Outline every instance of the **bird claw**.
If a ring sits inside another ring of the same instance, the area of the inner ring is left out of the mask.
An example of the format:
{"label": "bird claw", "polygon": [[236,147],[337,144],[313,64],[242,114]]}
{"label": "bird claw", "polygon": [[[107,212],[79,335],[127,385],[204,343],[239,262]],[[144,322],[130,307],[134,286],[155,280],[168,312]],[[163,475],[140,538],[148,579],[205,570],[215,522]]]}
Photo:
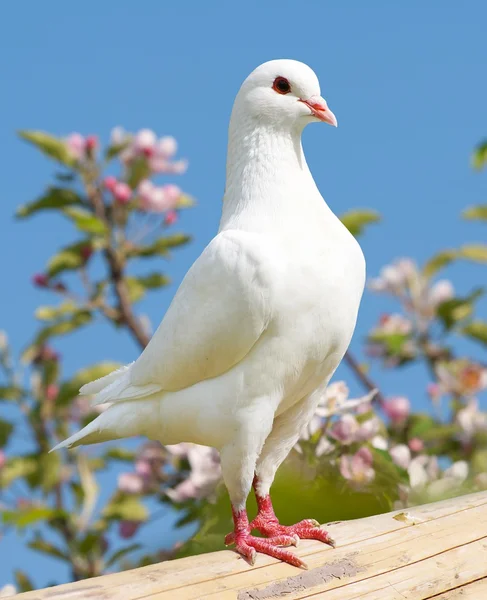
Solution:
{"label": "bird claw", "polygon": [[234,542],[236,545],[236,550],[252,565],[254,565],[257,552],[265,554],[297,567],[307,569],[306,563],[287,549],[280,547],[286,537],[286,545],[292,545],[294,541],[292,536],[276,536],[266,539],[253,536],[250,534],[242,534],[234,535]]}
{"label": "bird claw", "polygon": [[[276,535],[265,538],[266,542],[274,546],[279,546],[283,547],[290,546],[297,546],[299,543],[299,537],[295,534],[291,535],[281,534]],[[229,546],[235,544],[235,533],[231,532],[225,536],[225,546]]]}
{"label": "bird claw", "polygon": [[312,539],[321,541],[335,548],[335,542],[328,533],[328,532],[321,528],[318,522],[313,519],[306,519],[294,525],[288,526],[282,525],[272,520],[267,523],[260,518],[258,522],[253,521],[251,528],[256,529],[264,535],[268,536],[269,539],[284,535],[285,536],[297,537],[299,539]]}

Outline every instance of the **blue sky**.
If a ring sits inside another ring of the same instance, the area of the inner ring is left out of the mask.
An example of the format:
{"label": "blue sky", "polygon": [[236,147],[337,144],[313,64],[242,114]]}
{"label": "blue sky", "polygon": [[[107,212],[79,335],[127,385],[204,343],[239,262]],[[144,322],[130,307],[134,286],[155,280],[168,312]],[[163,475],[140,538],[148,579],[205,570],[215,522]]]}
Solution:
{"label": "blue sky", "polygon": [[[486,133],[487,99],[485,33],[487,5],[481,0],[460,4],[451,0],[392,2],[387,0],[336,2],[309,0],[305,3],[277,1],[232,3],[222,1],[171,3],[153,0],[68,3],[56,0],[40,3],[18,0],[0,7],[0,80],[2,84],[0,119],[2,182],[0,190],[0,247],[2,288],[0,328],[7,328],[15,350],[25,345],[34,325],[33,309],[51,299],[31,287],[30,274],[42,270],[48,257],[72,235],[68,225],[44,215],[23,224],[11,219],[17,205],[39,196],[55,168],[14,136],[17,128],[43,129],[62,136],[74,131],[96,133],[106,140],[112,127],[120,124],[132,132],[145,126],[178,139],[181,156],[189,158],[190,168],[178,183],[198,199],[198,208],[185,212],[179,227],[194,234],[196,240],[163,265],[175,283],[140,306],[157,325],[184,273],[216,231],[223,193],[227,126],[232,103],[241,82],[256,65],[274,58],[294,58],[308,63],[319,75],[323,94],[340,121],[339,129],[315,125],[305,130],[304,145],[309,165],[328,204],[339,214],[353,207],[370,207],[382,213],[383,224],[370,228],[361,241],[367,259],[369,275],[376,275],[382,265],[397,257],[411,255],[421,263],[439,249],[486,238],[481,226],[458,219],[464,206],[485,201],[485,176],[473,173],[468,163],[472,148]],[[68,338],[61,348],[67,373],[102,358],[130,362],[137,352],[128,337],[101,326]],[[386,393],[409,394],[416,407],[425,403],[424,383],[407,372],[395,377],[373,370]],[[390,305],[366,293],[353,345],[357,352],[367,330]],[[11,569],[24,560],[19,542],[11,537],[1,541],[0,585],[10,578]],[[485,279],[485,268],[464,265],[449,271],[460,294]],[[48,564],[35,559],[35,579],[44,584],[55,572],[39,572]]]}

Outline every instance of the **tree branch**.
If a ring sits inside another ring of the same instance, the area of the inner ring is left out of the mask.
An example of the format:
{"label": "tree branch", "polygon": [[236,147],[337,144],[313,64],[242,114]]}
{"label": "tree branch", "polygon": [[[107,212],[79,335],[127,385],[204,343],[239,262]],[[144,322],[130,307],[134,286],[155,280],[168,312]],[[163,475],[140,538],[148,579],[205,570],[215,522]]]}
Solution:
{"label": "tree branch", "polygon": [[[119,304],[122,322],[126,325],[134,338],[143,350],[148,343],[150,338],[144,330],[133,311],[123,273],[124,264],[112,242],[111,236],[109,236],[108,244],[104,252],[108,263],[111,278]],[[87,194],[96,216],[106,225],[107,229],[111,232],[111,224],[107,216],[102,196],[100,191],[95,182],[85,179]]]}
{"label": "tree branch", "polygon": [[367,391],[378,390],[373,400],[374,401],[378,402],[381,407],[384,405],[385,401],[384,397],[381,392],[379,388],[367,374],[363,370],[360,366],[358,362],[349,350],[345,354],[344,359],[347,364],[352,371],[363,386]]}

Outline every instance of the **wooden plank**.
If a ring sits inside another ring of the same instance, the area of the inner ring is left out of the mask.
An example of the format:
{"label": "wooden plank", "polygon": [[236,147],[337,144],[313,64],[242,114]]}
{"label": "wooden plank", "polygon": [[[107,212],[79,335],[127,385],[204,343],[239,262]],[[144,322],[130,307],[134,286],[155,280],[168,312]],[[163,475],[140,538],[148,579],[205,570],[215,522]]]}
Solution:
{"label": "wooden plank", "polygon": [[[485,538],[439,554],[428,559],[396,569],[370,579],[365,579],[355,584],[347,585],[331,591],[317,594],[304,592],[303,594],[288,595],[285,599],[303,599],[320,598],[324,600],[377,600],[425,600],[436,594],[450,590],[455,587],[473,581],[486,574],[487,556],[487,536]],[[257,597],[251,600],[262,600]],[[476,600],[482,600],[481,596]]]}
{"label": "wooden plank", "polygon": [[482,600],[487,599],[487,577],[484,578],[463,586],[458,587],[442,594],[429,597],[428,600]]}
{"label": "wooden plank", "polygon": [[[278,563],[246,573],[230,575],[221,580],[217,592],[212,581],[197,584],[178,589],[178,600],[193,600],[206,598],[214,600],[254,600],[254,596],[260,600],[258,590],[267,590],[260,595],[270,594],[274,590],[283,590],[286,600],[305,597],[300,592],[292,593],[293,586],[305,586],[308,593],[316,593],[345,586],[351,583],[380,575],[399,568],[404,565],[415,563],[460,545],[471,543],[482,537],[487,537],[487,511],[485,506],[481,506],[444,517],[392,532],[341,548],[326,550],[306,555],[306,561],[311,569],[306,573],[290,573],[286,565]],[[174,591],[149,595],[150,600],[168,600]]]}
{"label": "wooden plank", "polygon": [[[486,528],[485,520],[487,513],[487,493],[483,492],[424,506],[408,509],[418,525],[393,519],[400,511],[358,520],[331,524],[327,528],[338,543],[338,548],[333,550],[317,542],[302,542],[297,553],[306,560],[312,569],[330,565],[334,568],[363,569],[360,573],[348,576],[347,583],[358,581],[422,560],[460,545],[474,542]],[[261,588],[277,581],[283,581],[303,572],[264,556],[259,556],[256,564],[252,569],[232,551],[222,551],[207,555],[203,555],[167,562],[138,569],[18,595],[21,600],[62,600],[102,598],[108,600],[163,599],[237,598],[238,594],[254,587]],[[345,578],[341,584],[338,580],[312,590],[310,594],[345,585]]]}

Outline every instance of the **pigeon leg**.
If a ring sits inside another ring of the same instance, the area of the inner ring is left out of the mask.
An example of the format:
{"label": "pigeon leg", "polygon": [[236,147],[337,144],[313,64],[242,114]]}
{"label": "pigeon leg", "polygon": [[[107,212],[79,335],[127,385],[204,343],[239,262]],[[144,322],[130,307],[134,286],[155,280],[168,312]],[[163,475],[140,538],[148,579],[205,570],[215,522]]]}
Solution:
{"label": "pigeon leg", "polygon": [[234,543],[237,551],[252,565],[254,564],[257,552],[263,553],[294,566],[299,567],[306,568],[306,564],[298,557],[288,550],[278,546],[286,546],[294,543],[294,539],[287,535],[279,535],[266,538],[268,539],[252,536],[246,510],[244,509],[237,510],[232,505],[232,511],[234,523],[234,531],[226,536],[225,543],[227,545]]}
{"label": "pigeon leg", "polygon": [[327,532],[320,528],[318,522],[313,519],[306,519],[294,525],[286,526],[280,524],[275,514],[270,496],[270,488],[277,470],[298,440],[299,434],[312,418],[321,395],[322,389],[304,398],[286,411],[275,418],[271,433],[266,440],[262,451],[257,462],[253,486],[255,491],[258,507],[258,514],[250,525],[251,529],[256,529],[265,536],[275,537],[281,535],[286,535],[301,539],[315,539],[334,546],[334,542]]}
{"label": "pigeon leg", "polygon": [[269,410],[265,411],[266,403],[260,402],[259,411],[251,410],[246,414],[241,414],[230,443],[223,447],[220,453],[223,478],[231,500],[234,525],[234,531],[226,536],[225,541],[226,545],[235,544],[235,549],[253,565],[258,551],[293,565],[300,567],[305,566],[303,562],[289,551],[279,546],[288,546],[296,543],[296,539],[288,534],[271,536],[267,539],[252,536],[246,509],[246,500],[251,488],[257,460],[265,441],[272,427],[274,415],[271,403],[267,403]]}
{"label": "pigeon leg", "polygon": [[288,526],[280,524],[275,514],[269,493],[265,495],[260,495],[258,489],[259,480],[255,476],[253,485],[255,491],[258,508],[258,514],[250,525],[251,530],[255,529],[264,535],[269,536],[269,539],[273,539],[279,536],[290,536],[299,539],[313,539],[321,541],[328,544],[334,548],[335,542],[325,530],[320,528],[319,523],[313,519],[305,519],[293,525]]}

